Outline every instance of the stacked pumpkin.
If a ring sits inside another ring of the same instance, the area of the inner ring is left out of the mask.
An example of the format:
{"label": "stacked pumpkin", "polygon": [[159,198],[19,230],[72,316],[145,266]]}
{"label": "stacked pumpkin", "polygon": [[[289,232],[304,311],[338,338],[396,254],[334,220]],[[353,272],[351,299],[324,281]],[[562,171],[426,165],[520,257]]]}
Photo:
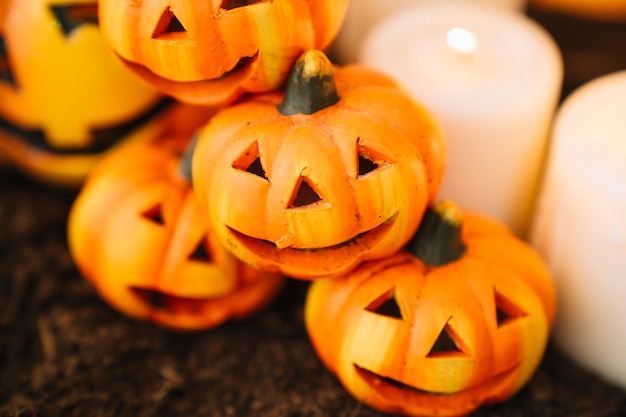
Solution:
{"label": "stacked pumpkin", "polygon": [[100,0],[100,15],[104,36],[125,65],[159,91],[184,102],[221,106],[196,136],[165,136],[111,153],[92,173],[70,213],[69,242],[77,265],[108,302],[126,314],[176,329],[199,330],[251,314],[270,301],[279,289],[284,276],[313,282],[305,305],[307,330],[321,360],[355,398],[382,411],[418,415],[458,416],[468,414],[482,404],[505,400],[530,379],[542,356],[555,313],[554,288],[543,263],[534,250],[493,220],[459,210],[452,202],[434,203],[444,173],[445,139],[435,119],[388,77],[363,66],[334,67],[322,51],[338,31],[347,1],[304,0],[184,2]]}

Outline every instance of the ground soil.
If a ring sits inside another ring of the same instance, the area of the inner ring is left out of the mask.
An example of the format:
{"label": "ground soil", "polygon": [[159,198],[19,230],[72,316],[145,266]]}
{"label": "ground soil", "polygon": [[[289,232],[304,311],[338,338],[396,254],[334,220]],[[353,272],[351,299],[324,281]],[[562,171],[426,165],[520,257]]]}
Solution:
{"label": "ground soil", "polygon": [[[65,225],[73,194],[32,183],[16,173],[0,172],[0,417],[105,417],[212,416],[305,417],[375,417],[383,415],[353,400],[319,361],[311,347],[304,328],[302,307],[307,285],[293,280],[271,306],[253,318],[227,324],[217,329],[191,334],[176,333],[126,318],[105,304],[77,272],[67,251]],[[520,393],[505,403],[481,408],[475,416],[626,417],[626,393],[577,366],[551,345],[543,362],[532,380]]]}

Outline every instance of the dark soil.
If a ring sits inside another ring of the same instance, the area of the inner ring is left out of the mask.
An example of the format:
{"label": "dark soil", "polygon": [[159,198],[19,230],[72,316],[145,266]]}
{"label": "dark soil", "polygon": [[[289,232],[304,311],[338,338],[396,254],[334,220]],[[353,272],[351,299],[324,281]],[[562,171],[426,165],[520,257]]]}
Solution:
{"label": "dark soil", "polygon": [[[74,195],[32,183],[17,174],[0,171],[0,359],[0,417],[73,416],[155,417],[160,416],[374,417],[384,415],[357,403],[324,368],[311,348],[304,328],[302,306],[307,287],[305,283],[293,280],[270,308],[249,320],[229,323],[217,329],[193,334],[180,334],[125,318],[100,300],[75,269],[66,247],[65,222]],[[626,393],[606,383],[575,365],[551,346],[543,363],[530,383],[516,396],[504,404],[482,408],[475,416],[626,417]]]}
{"label": "dark soil", "polygon": [[[307,284],[292,280],[271,307],[249,320],[229,323],[217,329],[193,334],[180,334],[125,318],[100,300],[75,269],[67,250],[65,232],[66,217],[73,199],[73,194],[32,183],[16,173],[1,171],[0,176],[0,417],[99,417],[103,416],[128,417],[192,416],[215,417],[374,417],[383,415],[353,400],[319,362],[309,343],[304,326],[302,308]],[[554,347],[549,346],[544,360],[529,384],[507,403],[481,408],[474,416],[495,417],[626,417],[626,393],[577,366]],[[565,95],[584,82],[603,73],[626,68],[626,26],[583,21],[532,11],[531,15],[551,31],[563,49],[566,65]]]}

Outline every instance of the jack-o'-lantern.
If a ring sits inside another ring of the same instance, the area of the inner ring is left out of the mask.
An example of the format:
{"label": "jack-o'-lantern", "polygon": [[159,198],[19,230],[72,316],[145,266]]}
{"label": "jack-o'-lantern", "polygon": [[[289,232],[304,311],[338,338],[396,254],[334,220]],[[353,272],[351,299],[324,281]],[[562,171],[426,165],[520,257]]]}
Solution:
{"label": "jack-o'-lantern", "polygon": [[558,13],[567,14],[584,18],[608,21],[622,22],[626,21],[626,3],[622,0],[530,0],[529,4],[536,8]]}
{"label": "jack-o'-lantern", "polygon": [[310,51],[302,55],[295,65],[285,93],[278,92],[252,97],[217,113],[201,132],[193,163],[194,188],[219,239],[239,258],[257,267],[280,272],[295,278],[311,279],[343,273],[363,260],[387,256],[402,247],[412,236],[427,205],[435,196],[443,174],[445,143],[438,125],[427,110],[410,99],[387,77],[360,66],[341,68],[336,70],[321,51]]}
{"label": "jack-o'-lantern", "polygon": [[482,216],[467,213],[463,219],[456,205],[444,201],[427,212],[417,234],[405,250],[385,259],[363,263],[349,274],[335,280],[320,280],[312,284],[306,299],[305,320],[310,338],[321,360],[355,398],[379,410],[413,416],[457,416],[469,414],[482,404],[503,401],[515,393],[529,380],[542,358],[555,313],[555,289],[546,267],[536,252],[502,225]]}
{"label": "jack-o'-lantern", "polygon": [[127,65],[157,89],[184,102],[199,104],[219,104],[234,100],[245,92],[264,92],[280,87],[297,57],[307,49],[324,49],[338,32],[347,8],[347,0],[149,0],[100,0],[100,18],[104,36],[113,49]]}
{"label": "jack-o'-lantern", "polygon": [[148,88],[120,63],[104,43],[97,25],[97,1],[91,0],[5,0],[0,7],[0,152],[5,153],[10,160],[30,173],[43,179],[70,185],[80,182],[95,162],[99,155],[121,139],[149,136],[152,131],[155,118],[169,103],[153,89]]}
{"label": "jack-o'-lantern", "polygon": [[181,136],[164,138],[147,143],[125,145],[111,153],[92,171],[71,210],[68,222],[68,240],[73,259],[83,275],[109,304],[128,316],[178,330],[200,330],[214,327],[229,319],[248,316],[267,304],[280,288],[284,280],[282,276],[255,270],[247,266],[228,253],[218,242],[200,211],[188,178],[188,159],[180,156],[188,140]]}

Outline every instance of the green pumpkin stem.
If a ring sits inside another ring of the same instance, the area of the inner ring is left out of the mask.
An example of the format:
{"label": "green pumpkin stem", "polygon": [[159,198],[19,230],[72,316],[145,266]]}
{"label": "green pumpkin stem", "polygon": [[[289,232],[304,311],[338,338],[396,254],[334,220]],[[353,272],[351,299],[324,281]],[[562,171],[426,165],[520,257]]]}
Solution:
{"label": "green pumpkin stem", "polygon": [[277,108],[280,113],[287,116],[298,114],[309,115],[335,104],[340,100],[336,90],[333,65],[323,52],[316,50],[309,50],[301,55],[296,61],[287,80],[284,99]]}
{"label": "green pumpkin stem", "polygon": [[462,213],[458,206],[453,202],[448,200],[444,200],[427,209],[419,228],[412,240],[408,243],[407,248],[413,255],[429,266],[441,266],[456,261],[462,257],[466,249],[466,247],[461,238],[462,217]]}
{"label": "green pumpkin stem", "polygon": [[191,183],[192,181],[192,162],[193,154],[195,150],[199,137],[199,131],[194,134],[194,135],[187,146],[183,154],[181,155],[179,165],[178,167],[183,176]]}

